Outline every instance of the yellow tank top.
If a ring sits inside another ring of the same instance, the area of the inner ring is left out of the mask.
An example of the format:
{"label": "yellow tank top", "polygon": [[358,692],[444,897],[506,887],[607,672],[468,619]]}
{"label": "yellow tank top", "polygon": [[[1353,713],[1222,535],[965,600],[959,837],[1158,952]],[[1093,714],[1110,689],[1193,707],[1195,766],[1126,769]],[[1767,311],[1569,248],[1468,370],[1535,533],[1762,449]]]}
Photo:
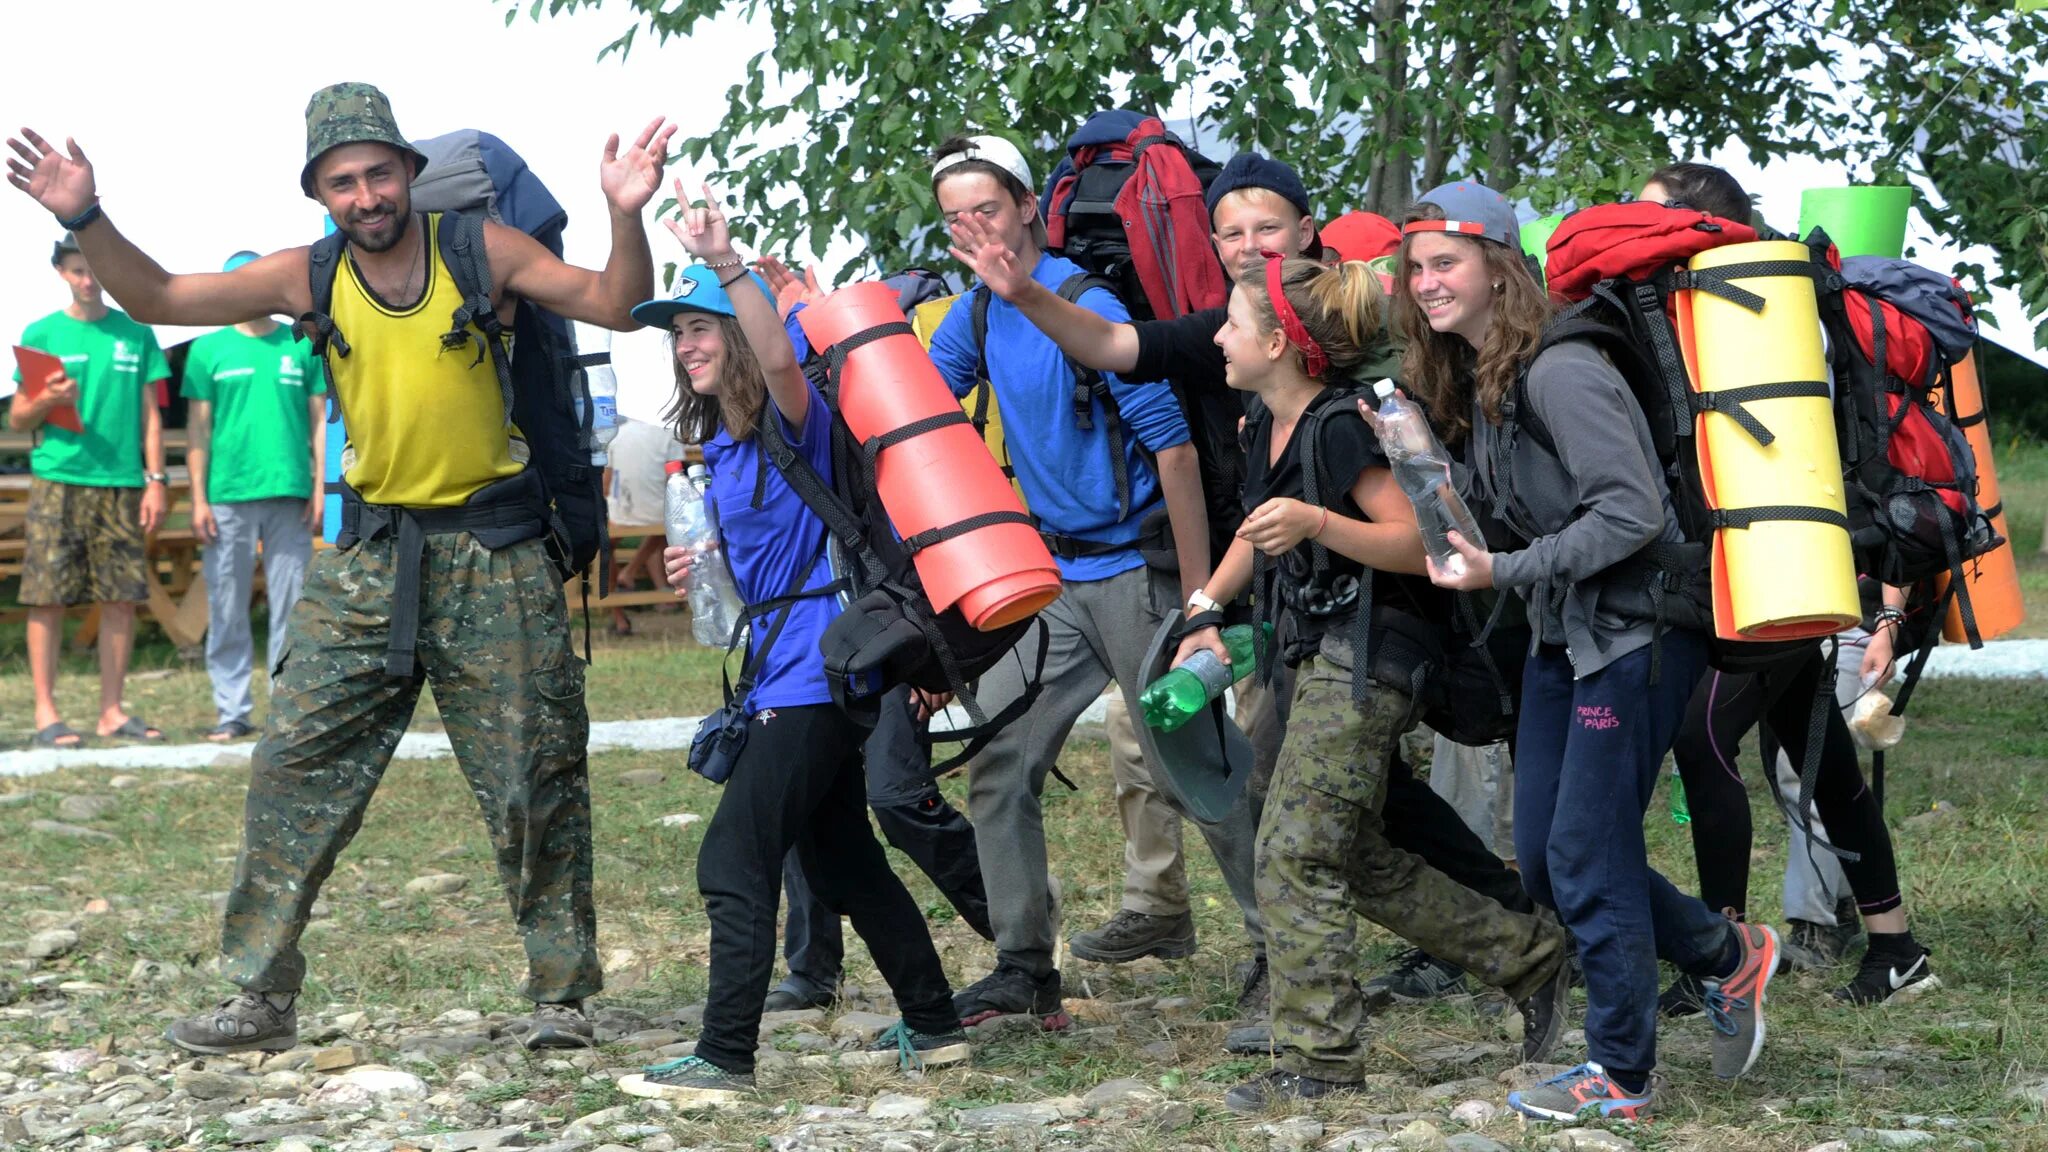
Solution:
{"label": "yellow tank top", "polygon": [[345,357],[330,352],[328,361],[346,425],[343,473],[348,483],[369,503],[422,507],[457,507],[487,483],[520,473],[528,453],[507,420],[499,385],[490,357],[478,361],[476,342],[445,351],[440,344],[459,301],[457,288],[437,249],[439,214],[428,215],[425,241],[429,257],[425,291],[417,305],[399,312],[378,301],[359,276],[351,259],[338,261],[331,314],[352,352]]}

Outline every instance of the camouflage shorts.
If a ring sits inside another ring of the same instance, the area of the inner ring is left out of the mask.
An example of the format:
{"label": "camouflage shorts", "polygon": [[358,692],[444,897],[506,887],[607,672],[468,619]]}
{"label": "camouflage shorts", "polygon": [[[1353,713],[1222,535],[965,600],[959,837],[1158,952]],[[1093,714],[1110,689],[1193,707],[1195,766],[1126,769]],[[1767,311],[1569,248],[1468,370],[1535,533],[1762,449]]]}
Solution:
{"label": "camouflage shorts", "polygon": [[65,606],[98,603],[138,602],[147,599],[144,540],[139,520],[142,489],[69,484],[37,477],[32,480],[26,520],[23,565],[18,600],[24,606]]}

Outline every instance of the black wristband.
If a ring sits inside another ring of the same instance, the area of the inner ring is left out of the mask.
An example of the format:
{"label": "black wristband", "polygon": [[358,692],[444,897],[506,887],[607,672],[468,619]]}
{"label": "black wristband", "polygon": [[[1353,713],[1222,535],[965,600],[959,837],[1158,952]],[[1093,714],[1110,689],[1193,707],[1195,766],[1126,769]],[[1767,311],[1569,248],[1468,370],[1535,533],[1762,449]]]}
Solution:
{"label": "black wristband", "polygon": [[102,217],[102,206],[97,198],[89,207],[74,218],[68,220],[58,217],[58,225],[67,231],[76,233]]}
{"label": "black wristband", "polygon": [[719,284],[722,289],[727,288],[749,274],[743,265],[732,277],[719,279]]}
{"label": "black wristband", "polygon": [[1221,628],[1224,622],[1224,614],[1220,611],[1207,611],[1194,614],[1185,618],[1177,637],[1183,639],[1196,632],[1210,627]]}

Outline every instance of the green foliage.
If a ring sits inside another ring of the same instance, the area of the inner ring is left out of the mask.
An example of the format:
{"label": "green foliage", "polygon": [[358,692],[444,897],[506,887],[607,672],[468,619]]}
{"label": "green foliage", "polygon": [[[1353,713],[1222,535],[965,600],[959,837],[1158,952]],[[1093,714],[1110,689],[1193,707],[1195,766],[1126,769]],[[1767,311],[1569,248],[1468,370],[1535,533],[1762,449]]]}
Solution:
{"label": "green foliage", "polygon": [[[1946,237],[1998,250],[2002,284],[2017,288],[2033,314],[2048,311],[2048,188],[2035,112],[2048,94],[2041,39],[2048,17],[2015,13],[2001,0],[1668,0],[1656,6],[1587,0],[1037,0],[974,4],[918,0],[883,6],[855,0],[627,0],[632,20],[602,55],[630,53],[644,29],[658,46],[684,41],[701,22],[729,11],[767,15],[775,46],[753,58],[717,129],[682,145],[692,163],[707,162],[759,212],[757,242],[824,249],[834,237],[859,235],[882,268],[942,257],[924,158],[944,136],[961,129],[1001,131],[1042,155],[1051,154],[1088,113],[1115,104],[1184,116],[1190,96],[1225,140],[1291,159],[1329,215],[1358,206],[1393,215],[1417,192],[1449,176],[1476,176],[1545,210],[1630,189],[1658,162],[1701,155],[1736,137],[1759,159],[1806,153],[1894,183],[1925,175],[1940,194],[1920,207]],[[604,0],[495,0],[534,19],[598,7]],[[1960,269],[1982,288],[1982,269]]]}

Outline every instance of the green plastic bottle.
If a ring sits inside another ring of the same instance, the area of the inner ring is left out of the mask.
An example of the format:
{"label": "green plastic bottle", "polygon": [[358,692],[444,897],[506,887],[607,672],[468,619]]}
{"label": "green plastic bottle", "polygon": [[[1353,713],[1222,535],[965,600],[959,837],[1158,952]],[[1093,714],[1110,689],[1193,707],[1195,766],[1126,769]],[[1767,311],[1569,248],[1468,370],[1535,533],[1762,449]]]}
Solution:
{"label": "green plastic bottle", "polygon": [[[1172,732],[1205,709],[1210,701],[1218,697],[1235,682],[1251,672],[1255,666],[1254,625],[1232,625],[1221,630],[1221,637],[1232,661],[1226,666],[1209,650],[1203,649],[1147,686],[1140,695],[1140,704],[1145,724],[1161,731]],[[1258,625],[1270,639],[1271,624]]]}
{"label": "green plastic bottle", "polygon": [[1670,804],[1670,813],[1674,824],[1685,825],[1690,823],[1691,818],[1681,777],[1674,766],[1671,777]]}

